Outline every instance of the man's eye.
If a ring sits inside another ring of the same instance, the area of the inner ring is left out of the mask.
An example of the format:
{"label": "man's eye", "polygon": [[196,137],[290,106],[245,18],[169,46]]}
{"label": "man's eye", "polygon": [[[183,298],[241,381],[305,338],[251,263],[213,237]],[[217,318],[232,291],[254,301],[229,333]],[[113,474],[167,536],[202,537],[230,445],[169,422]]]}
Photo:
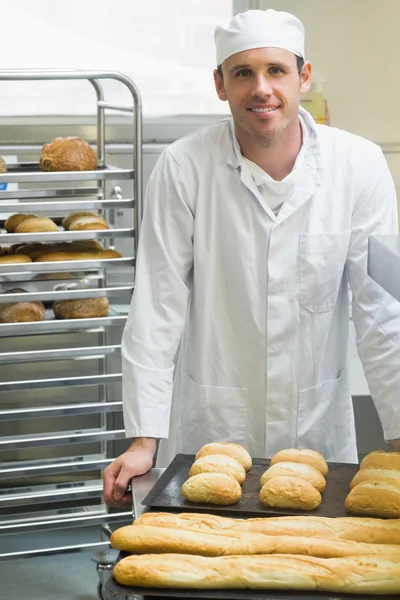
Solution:
{"label": "man's eye", "polygon": [[277,67],[271,67],[270,69],[270,73],[275,74],[279,74],[283,73],[283,70],[281,68]]}
{"label": "man's eye", "polygon": [[246,69],[239,71],[236,76],[239,77],[247,77],[252,74],[251,73],[249,70]]}

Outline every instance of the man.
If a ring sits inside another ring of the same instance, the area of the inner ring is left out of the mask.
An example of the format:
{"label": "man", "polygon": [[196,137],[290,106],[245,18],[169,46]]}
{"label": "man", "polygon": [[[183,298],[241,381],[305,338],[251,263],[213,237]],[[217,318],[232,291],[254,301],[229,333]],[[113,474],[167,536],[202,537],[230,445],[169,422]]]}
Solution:
{"label": "man", "polygon": [[328,461],[357,462],[354,419],[348,379],[347,358],[349,315],[348,283],[353,293],[353,315],[359,352],[385,435],[400,451],[400,387],[397,374],[400,363],[400,309],[395,301],[367,276],[367,238],[372,234],[397,232],[397,212],[394,186],[380,147],[357,136],[316,124],[298,104],[311,85],[311,62],[304,62],[304,28],[291,14],[271,10],[240,13],[225,27],[216,28],[217,69],[214,74],[218,98],[228,102],[233,118],[211,125],[172,144],[160,158],[149,181],[139,249],[135,292],[122,342],[124,415],[127,436],[135,438],[130,448],[104,471],[105,501],[120,507],[132,501],[125,491],[132,476],[142,474],[151,467],[157,439],[161,439],[159,458],[166,466],[177,452],[195,453],[205,442],[224,440],[243,444],[253,456],[268,456],[285,447],[304,447],[318,449]]}

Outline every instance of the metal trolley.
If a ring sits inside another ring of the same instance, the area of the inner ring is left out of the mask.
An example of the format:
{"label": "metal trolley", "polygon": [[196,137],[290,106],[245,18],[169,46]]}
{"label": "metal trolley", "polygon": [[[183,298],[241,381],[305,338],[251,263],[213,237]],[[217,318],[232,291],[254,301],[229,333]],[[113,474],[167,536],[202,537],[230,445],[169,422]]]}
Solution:
{"label": "metal trolley", "polygon": [[[41,172],[38,163],[20,163],[9,165],[8,172],[0,175],[0,183],[18,182],[22,188],[16,191],[0,191],[0,212],[38,213],[59,220],[71,211],[95,210],[111,224],[109,230],[43,233],[0,235],[0,243],[71,241],[85,239],[101,239],[106,247],[118,247],[119,238],[132,238],[132,255],[114,259],[16,264],[0,264],[0,303],[10,302],[10,295],[5,292],[12,287],[28,288],[12,295],[13,302],[42,300],[46,308],[46,319],[40,322],[0,324],[0,560],[91,548],[106,550],[109,546],[108,536],[112,523],[131,521],[132,513],[128,511],[110,510],[103,504],[100,470],[112,461],[111,443],[125,436],[121,422],[120,367],[120,341],[133,289],[134,269],[143,204],[142,183],[142,121],[140,93],[132,80],[117,72],[54,70],[0,71],[0,82],[86,80],[94,88],[97,99],[97,171]],[[128,126],[132,126],[132,166],[126,170],[106,164],[106,110],[128,113]],[[56,320],[51,309],[52,301],[92,297],[107,296],[111,305],[108,317],[64,320]],[[105,101],[101,80],[118,80],[128,89],[132,97],[132,105],[117,105]],[[101,533],[97,541],[78,535],[68,543],[60,545],[61,530],[84,532],[97,524]],[[14,543],[18,534],[49,535],[48,545],[21,547]],[[123,229],[115,225],[116,210],[126,211],[131,215]],[[129,285],[121,285],[117,275],[121,269],[129,273]],[[123,197],[120,186],[123,180],[133,185],[127,197]]]}

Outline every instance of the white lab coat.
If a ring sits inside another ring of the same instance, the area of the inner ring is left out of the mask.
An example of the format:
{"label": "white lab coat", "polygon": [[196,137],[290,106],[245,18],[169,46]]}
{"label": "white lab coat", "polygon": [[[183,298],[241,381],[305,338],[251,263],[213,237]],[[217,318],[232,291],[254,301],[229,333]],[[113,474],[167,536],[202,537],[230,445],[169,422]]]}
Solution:
{"label": "white lab coat", "polygon": [[268,457],[284,447],[304,447],[318,449],[328,461],[357,461],[355,431],[347,363],[349,312],[348,282],[353,293],[353,315],[360,357],[387,439],[400,438],[400,305],[367,276],[367,247],[369,234],[397,233],[397,211],[394,185],[381,149],[365,139],[336,129],[316,125],[304,110],[299,110],[309,132],[302,174],[292,195],[285,201],[277,216],[266,206],[242,158],[231,118],[212,125],[173,143],[160,157],[148,184],[136,275],[136,286],[122,342],[124,419],[127,437],[162,437],[158,464],[165,465],[179,452],[194,453],[205,442],[224,440],[243,444],[253,456]]}

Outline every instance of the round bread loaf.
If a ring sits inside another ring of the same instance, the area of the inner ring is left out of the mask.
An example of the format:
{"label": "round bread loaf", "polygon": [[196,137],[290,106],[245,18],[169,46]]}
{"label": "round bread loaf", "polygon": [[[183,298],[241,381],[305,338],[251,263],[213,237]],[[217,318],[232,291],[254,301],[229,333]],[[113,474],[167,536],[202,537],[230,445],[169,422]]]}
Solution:
{"label": "round bread loaf", "polygon": [[396,519],[400,517],[400,483],[387,482],[381,481],[365,481],[356,485],[350,492],[345,501],[345,508],[353,514]]}
{"label": "round bread loaf", "polygon": [[307,464],[319,470],[325,478],[328,472],[328,466],[323,456],[317,451],[309,449],[296,449],[292,448],[282,450],[275,454],[270,461],[270,465],[272,466],[280,462],[293,462]]}
{"label": "round bread loaf", "polygon": [[108,224],[101,217],[93,216],[83,216],[72,219],[70,222],[68,230],[70,231],[91,230],[102,230],[109,229]]}
{"label": "round bread loaf", "polygon": [[41,170],[46,171],[84,171],[97,169],[97,157],[95,152],[91,146],[85,141],[78,137],[58,137],[51,142],[43,146],[39,163]]}
{"label": "round bread loaf", "polygon": [[242,492],[241,487],[237,480],[223,473],[213,473],[200,473],[189,478],[182,486],[182,494],[189,502],[204,503],[208,503],[220,505],[231,505],[237,503],[241,498]]}
{"label": "round bread loaf", "polygon": [[242,464],[238,461],[230,456],[225,454],[216,454],[214,455],[207,455],[200,458],[194,462],[189,472],[189,476],[191,477],[200,473],[209,473],[211,472],[224,473],[234,478],[241,484],[245,481],[246,473]]}
{"label": "round bread loaf", "polygon": [[70,300],[60,300],[53,303],[53,310],[57,318],[62,319],[96,318],[100,317],[104,317],[108,315],[109,305],[108,298],[104,297],[99,298],[76,299]]}
{"label": "round bread loaf", "polygon": [[360,483],[367,481],[379,481],[396,484],[400,484],[400,470],[388,469],[377,469],[363,468],[358,471],[350,483],[350,490]]}
{"label": "round bread loaf", "polygon": [[225,442],[213,442],[205,445],[200,449],[196,455],[195,460],[211,454],[226,454],[239,461],[244,467],[245,471],[249,471],[252,465],[252,460],[250,455],[245,448],[238,444]]}
{"label": "round bread loaf", "polygon": [[71,213],[66,217],[62,220],[62,226],[63,228],[68,230],[72,221],[78,218],[86,216],[89,216],[97,218],[98,216],[95,212],[91,211],[76,211],[78,212],[73,212]]}
{"label": "round bread loaf", "polygon": [[14,233],[17,227],[24,221],[28,219],[34,218],[38,217],[34,214],[33,214],[16,213],[7,218],[4,225],[5,229],[8,233]]}
{"label": "round bread loaf", "polygon": [[25,220],[16,227],[15,233],[25,233],[48,232],[58,232],[58,228],[56,224],[50,219],[46,217],[42,218],[36,217],[34,218],[30,218]]}
{"label": "round bread loaf", "polygon": [[9,255],[1,256],[0,259],[0,263],[3,264],[12,264],[23,263],[32,262],[31,258],[28,256],[24,255],[20,254],[22,255]]}
{"label": "round bread loaf", "polygon": [[0,158],[0,173],[6,173],[7,171],[7,164],[5,160],[1,157]]}
{"label": "round bread loaf", "polygon": [[393,469],[400,470],[400,452],[373,451],[364,457],[360,465],[360,469],[372,468],[376,469]]}
{"label": "round bread loaf", "polygon": [[271,479],[265,483],[260,492],[260,500],[266,506],[282,508],[287,508],[301,510],[313,510],[319,506],[322,500],[320,492],[308,481],[299,477],[294,477],[278,476]]}
{"label": "round bread loaf", "polygon": [[299,477],[308,481],[321,493],[325,490],[326,484],[326,480],[319,470],[307,464],[291,462],[280,462],[269,468],[262,476],[260,480],[261,486],[274,477],[278,476]]}
{"label": "round bread loaf", "polygon": [[[0,323],[7,323],[30,322],[41,321],[45,319],[45,309],[42,302],[29,302],[0,303]],[[17,293],[23,293],[27,291],[21,288],[20,288],[14,288],[5,292],[10,294]]]}

